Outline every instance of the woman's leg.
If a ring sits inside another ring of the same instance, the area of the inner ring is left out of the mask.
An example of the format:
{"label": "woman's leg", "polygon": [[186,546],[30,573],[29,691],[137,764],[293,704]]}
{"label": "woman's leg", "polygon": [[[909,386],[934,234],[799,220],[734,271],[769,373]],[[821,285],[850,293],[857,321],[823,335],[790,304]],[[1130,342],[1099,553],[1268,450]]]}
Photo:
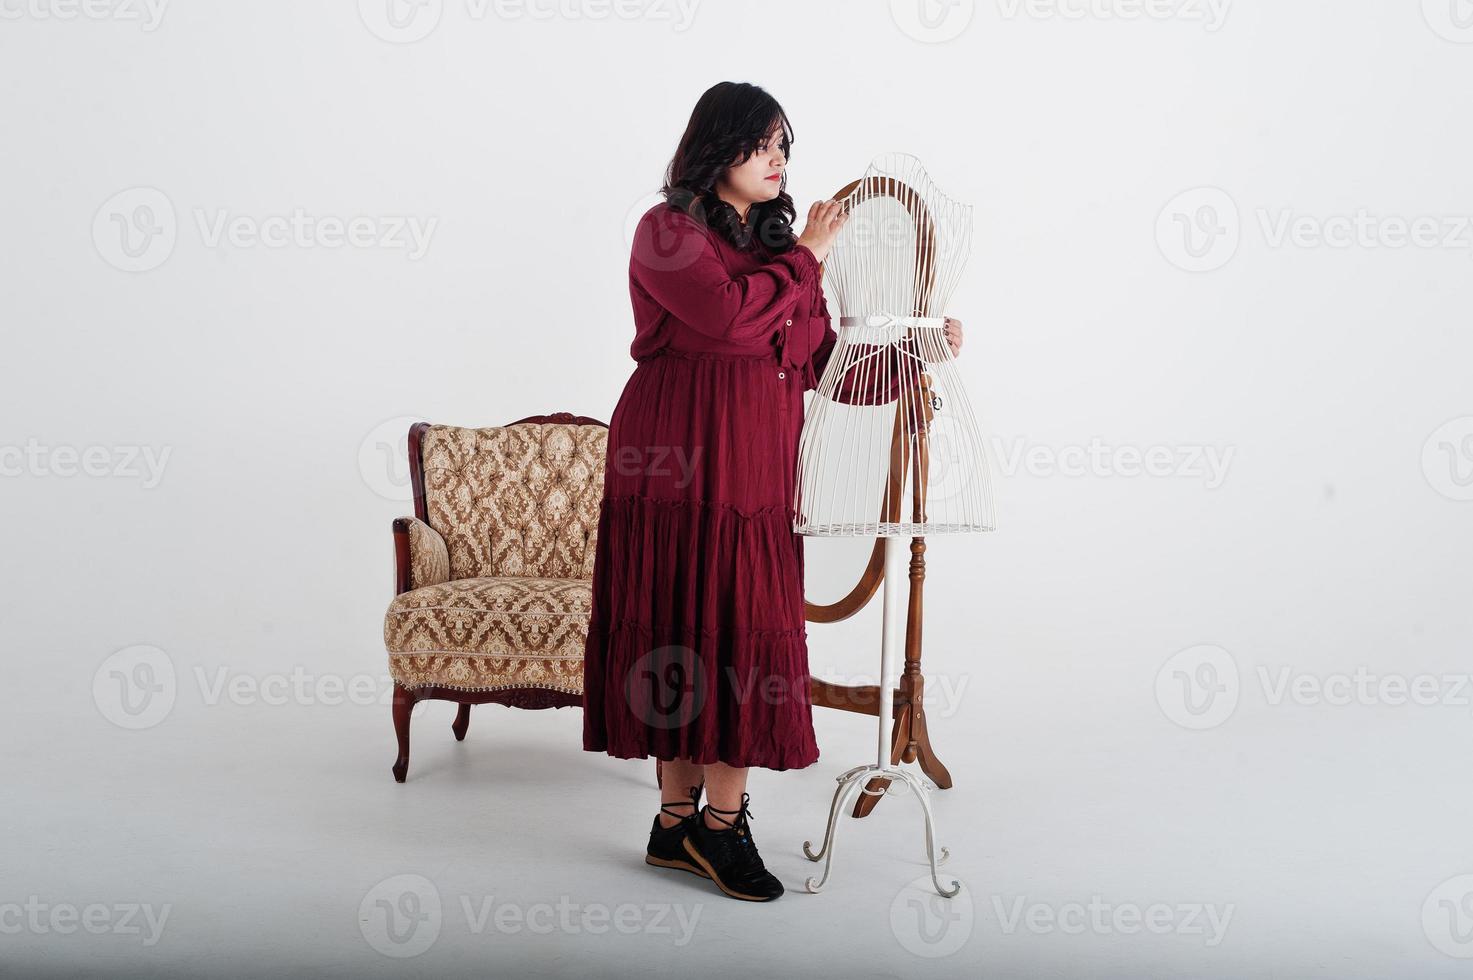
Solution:
{"label": "woman's leg", "polygon": [[[711,808],[723,811],[736,811],[740,809],[747,781],[748,769],[732,767],[720,762],[705,766],[707,800]],[[729,825],[707,811],[705,815],[705,825],[712,830],[728,829]],[[726,813],[727,818],[731,820],[731,813]]]}
{"label": "woman's leg", "polygon": [[[683,759],[664,761],[662,768],[660,825],[667,828],[675,826],[681,817],[694,811],[693,794],[704,778],[704,767]],[[673,816],[669,810],[673,810],[681,816]],[[688,809],[681,809],[681,805]]]}

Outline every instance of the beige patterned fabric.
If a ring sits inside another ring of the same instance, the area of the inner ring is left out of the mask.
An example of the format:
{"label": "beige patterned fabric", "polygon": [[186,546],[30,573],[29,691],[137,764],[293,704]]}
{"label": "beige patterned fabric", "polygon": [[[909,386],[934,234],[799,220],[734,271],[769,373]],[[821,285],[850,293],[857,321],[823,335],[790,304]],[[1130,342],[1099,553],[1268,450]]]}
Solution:
{"label": "beige patterned fabric", "polygon": [[421,442],[428,521],[409,522],[410,590],[394,598],[385,617],[384,636],[393,679],[408,689],[435,686],[471,691],[540,688],[582,695],[583,651],[591,605],[591,586],[608,429],[596,424],[521,423],[503,427],[471,428],[436,425],[425,430]]}
{"label": "beige patterned fabric", "polygon": [[581,694],[583,649],[591,604],[591,581],[582,579],[511,577],[466,578],[415,589],[397,596],[390,605],[383,628],[392,677],[405,687],[442,686],[469,690],[538,687]]}
{"label": "beige patterned fabric", "polygon": [[440,584],[449,580],[450,571],[447,547],[441,535],[428,525],[415,518],[407,518],[410,555],[410,587],[415,589],[430,585]]}
{"label": "beige patterned fabric", "polygon": [[469,428],[435,425],[425,431],[422,444],[429,523],[446,540],[451,579],[505,576],[591,578],[608,432],[606,426],[547,423],[523,423],[503,427]]}

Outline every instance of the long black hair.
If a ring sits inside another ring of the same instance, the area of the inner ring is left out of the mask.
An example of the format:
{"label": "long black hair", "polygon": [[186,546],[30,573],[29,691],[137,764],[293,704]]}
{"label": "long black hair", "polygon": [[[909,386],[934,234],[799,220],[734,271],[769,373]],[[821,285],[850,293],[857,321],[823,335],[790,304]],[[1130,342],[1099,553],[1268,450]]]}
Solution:
{"label": "long black hair", "polygon": [[661,192],[669,204],[695,217],[741,250],[750,250],[760,244],[776,254],[789,250],[797,240],[791,228],[796,212],[791,196],[786,192],[786,171],[781,181],[779,194],[773,200],[751,204],[744,227],[735,208],[716,194],[716,182],[733,164],[747,161],[776,125],[781,125],[781,143],[785,159],[790,159],[790,149],[795,138],[787,116],[778,102],[763,89],[750,83],[722,81],[707,89],[697,102],[669,166]]}

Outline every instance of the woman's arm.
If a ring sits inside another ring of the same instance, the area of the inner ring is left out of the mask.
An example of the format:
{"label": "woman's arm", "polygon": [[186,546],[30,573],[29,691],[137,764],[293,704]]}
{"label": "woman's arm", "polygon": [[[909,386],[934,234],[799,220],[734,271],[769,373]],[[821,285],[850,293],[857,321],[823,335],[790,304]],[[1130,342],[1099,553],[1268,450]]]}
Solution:
{"label": "woman's arm", "polygon": [[692,217],[676,209],[661,206],[644,215],[635,231],[630,268],[632,279],[657,302],[690,327],[706,335],[733,343],[754,343],[774,335],[792,315],[810,281],[818,275],[818,260],[806,246],[796,246],[749,274],[734,277],[729,274],[705,228]]}

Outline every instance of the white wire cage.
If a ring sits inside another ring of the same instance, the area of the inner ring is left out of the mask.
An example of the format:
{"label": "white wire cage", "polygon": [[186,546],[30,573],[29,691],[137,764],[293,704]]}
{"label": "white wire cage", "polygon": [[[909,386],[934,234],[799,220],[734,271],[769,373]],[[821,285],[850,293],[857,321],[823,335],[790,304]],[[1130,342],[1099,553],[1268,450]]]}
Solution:
{"label": "white wire cage", "polygon": [[892,151],[875,157],[862,177],[837,194],[849,216],[824,263],[824,285],[839,308],[836,344],[808,409],[800,436],[794,531],[811,536],[910,536],[988,531],[996,527],[988,450],[944,334],[944,312],[970,254],[974,209],[941,193],[915,156]]}

